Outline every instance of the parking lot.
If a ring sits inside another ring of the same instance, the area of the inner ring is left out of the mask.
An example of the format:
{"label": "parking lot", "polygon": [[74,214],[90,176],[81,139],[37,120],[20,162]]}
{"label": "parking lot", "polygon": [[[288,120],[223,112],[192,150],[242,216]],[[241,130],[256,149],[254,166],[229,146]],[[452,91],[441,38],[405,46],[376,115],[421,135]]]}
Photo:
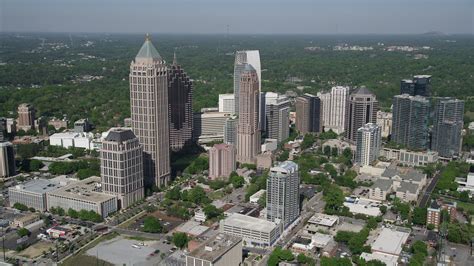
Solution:
{"label": "parking lot", "polygon": [[144,219],[148,216],[152,216],[158,219],[165,230],[165,232],[169,232],[171,231],[178,226],[184,222],[180,219],[173,217],[168,216],[163,213],[159,211],[154,212],[154,213],[146,215],[138,219],[128,227],[128,229],[137,231],[141,231],[143,227]]}

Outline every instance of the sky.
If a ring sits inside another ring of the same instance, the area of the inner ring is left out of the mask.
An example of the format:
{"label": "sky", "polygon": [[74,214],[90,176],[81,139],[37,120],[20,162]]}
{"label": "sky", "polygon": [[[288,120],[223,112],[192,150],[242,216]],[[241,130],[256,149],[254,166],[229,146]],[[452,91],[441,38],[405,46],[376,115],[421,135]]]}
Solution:
{"label": "sky", "polygon": [[120,33],[191,33],[204,34],[225,33],[228,27],[230,34],[417,34],[434,31],[450,34],[463,33],[474,34],[474,0],[59,0],[58,0],[0,0],[0,32],[97,32]]}

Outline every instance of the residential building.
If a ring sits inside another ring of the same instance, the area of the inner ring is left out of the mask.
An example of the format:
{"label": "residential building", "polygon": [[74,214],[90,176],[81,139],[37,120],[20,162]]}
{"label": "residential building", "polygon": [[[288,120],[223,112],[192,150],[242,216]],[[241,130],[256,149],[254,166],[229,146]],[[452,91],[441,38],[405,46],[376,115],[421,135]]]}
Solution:
{"label": "residential building", "polygon": [[226,218],[220,221],[220,231],[223,233],[243,238],[244,244],[246,246],[263,248],[267,248],[273,245],[278,239],[280,235],[281,229],[280,225],[272,222],[250,216],[244,215],[237,213],[233,213]]}
{"label": "residential building", "polygon": [[140,141],[143,146],[144,154],[144,165],[145,185],[150,186],[155,185],[159,187],[166,186],[170,180],[170,152],[169,133],[168,94],[168,70],[166,64],[153,45],[149,36],[147,35],[146,39],[131,65],[129,78],[130,84],[130,102],[133,131]]}
{"label": "residential building", "polygon": [[425,166],[432,163],[436,163],[438,160],[438,153],[434,151],[411,151],[404,149],[397,149],[387,148],[383,147],[380,152],[380,156],[384,157],[389,160],[393,160],[398,161],[401,165],[416,166]]}
{"label": "residential building", "polygon": [[0,178],[4,178],[16,175],[15,157],[15,153],[13,145],[9,142],[0,142]]}
{"label": "residential building", "polygon": [[432,224],[434,227],[434,231],[438,231],[442,222],[441,212],[442,210],[446,210],[449,216],[444,219],[449,218],[450,221],[454,221],[456,220],[457,212],[456,208],[457,206],[456,202],[444,202],[440,201],[432,200],[428,208],[427,209],[427,219],[426,224]]}
{"label": "residential building", "polygon": [[192,107],[193,97],[193,83],[183,69],[177,62],[176,55],[175,52],[173,63],[168,71],[168,100],[169,128],[169,142],[171,150],[178,151],[187,146],[191,145],[193,137],[193,111]]}
{"label": "residential building", "polygon": [[236,152],[234,146],[231,144],[226,144],[222,143],[220,144],[215,144],[209,151],[209,178],[213,179],[222,178],[228,178],[232,172],[236,170]]}
{"label": "residential building", "polygon": [[300,179],[297,164],[291,161],[286,161],[281,163],[277,166],[270,169],[270,173],[267,179],[267,198],[266,202],[267,216],[267,220],[274,222],[281,221],[285,229],[287,227],[291,224],[299,217],[300,212],[299,189]]}
{"label": "residential building", "polygon": [[286,96],[275,93],[267,92],[265,97],[266,125],[266,134],[267,138],[273,139],[277,139],[279,143],[289,138],[289,127],[290,123],[289,121],[290,101]]}
{"label": "residential building", "polygon": [[322,132],[322,126],[321,101],[319,97],[309,94],[303,94],[305,95],[296,98],[296,128],[299,132],[303,134],[310,133],[318,133]]}
{"label": "residential building", "polygon": [[434,108],[433,123],[432,136],[431,149],[438,152],[439,156],[448,158],[459,155],[461,150],[462,136],[461,137],[463,123],[464,109],[464,101],[452,98],[435,98]]}
{"label": "residential building", "polygon": [[321,100],[322,110],[322,125],[324,126],[324,130],[327,131],[331,130],[338,134],[340,134],[344,132],[346,113],[347,102],[349,97],[350,88],[346,86],[333,86],[330,92],[324,93],[319,93],[318,96]]}
{"label": "residential building", "polygon": [[233,94],[219,94],[219,100],[218,104],[219,112],[228,113],[235,113],[235,95]]}
{"label": "residential building", "polygon": [[377,112],[379,109],[379,104],[377,100],[375,95],[369,90],[365,87],[360,87],[350,94],[346,111],[345,126],[345,130],[346,138],[353,142],[357,143],[357,130],[363,126],[368,123],[376,123]]}
{"label": "residential building", "polygon": [[125,209],[136,202],[144,198],[143,152],[143,149],[138,139],[130,129],[118,128],[110,130],[107,136],[102,143],[102,149],[100,150],[101,166],[101,179],[103,192],[109,194],[118,196],[118,209]]}
{"label": "residential building", "polygon": [[400,199],[401,201],[406,202],[417,202],[420,192],[421,188],[418,184],[410,182],[400,182],[400,184],[396,189],[396,197]]}
{"label": "residential building", "polygon": [[35,114],[35,110],[33,106],[33,105],[25,103],[18,105],[18,116],[17,129],[27,131],[31,129],[35,130],[35,121],[36,119]]}
{"label": "residential building", "polygon": [[70,208],[77,211],[84,210],[89,211],[93,211],[99,214],[104,218],[108,216],[109,214],[117,211],[117,196],[103,193],[101,188],[100,177],[93,176],[83,180],[75,182],[59,188],[51,190],[46,193],[47,196],[48,210],[53,207],[55,208],[59,207],[67,211]]}
{"label": "residential building", "polygon": [[[239,115],[240,111],[239,109],[240,103],[239,101],[241,93],[240,92],[241,80],[241,76],[244,71],[247,64],[252,66],[255,71],[258,78],[258,92],[261,93],[261,68],[260,55],[258,50],[249,50],[245,51],[236,51],[235,55],[234,70],[234,97],[235,107],[234,112]],[[260,104],[258,109],[260,110]]]}
{"label": "residential building", "polygon": [[400,182],[409,182],[414,183],[420,186],[420,187],[424,187],[427,183],[427,175],[414,169],[408,168],[394,168],[390,167],[386,169],[385,169],[383,173],[381,174],[380,178],[383,179],[391,180],[399,183],[395,185],[398,187]]}
{"label": "residential building", "polygon": [[54,191],[58,189],[65,184],[49,179],[33,179],[33,180],[8,188],[9,200],[10,206],[13,207],[15,203],[19,203],[25,205],[30,208],[34,208],[34,209],[42,212],[47,210],[48,206],[46,193],[49,192]]}
{"label": "residential building", "polygon": [[357,137],[356,154],[356,158],[355,162],[360,165],[369,165],[378,159],[380,149],[381,145],[381,131],[379,126],[373,123],[367,123],[362,127],[358,129],[357,133],[358,133]]}
{"label": "residential building", "polygon": [[237,144],[237,130],[238,120],[237,116],[231,116],[225,120],[224,125],[224,143],[234,145],[234,148]]}
{"label": "residential building", "polygon": [[81,133],[88,132],[92,131],[94,127],[93,126],[91,122],[90,122],[88,118],[84,118],[86,119],[80,119],[74,122],[74,132]]}
{"label": "residential building", "polygon": [[429,75],[415,75],[412,80],[408,79],[405,79],[401,81],[400,92],[400,94],[408,94],[414,96],[418,95],[420,96],[429,97],[431,94],[431,76]]}
{"label": "residential building", "polygon": [[396,143],[412,149],[423,150],[427,149],[429,147],[428,126],[430,111],[430,104],[427,98],[420,96],[411,96],[407,94],[398,95],[393,98],[393,119],[391,140]]}
{"label": "residential building", "polygon": [[242,261],[242,238],[223,234],[217,234],[209,239],[203,244],[186,255],[186,266],[199,266],[197,265],[216,266],[240,265]]}
{"label": "residential building", "polygon": [[377,179],[369,189],[368,198],[373,200],[384,201],[387,199],[387,195],[391,193],[393,190],[393,180]]}
{"label": "residential building", "polygon": [[381,129],[381,136],[384,138],[388,138],[388,136],[392,134],[392,117],[393,117],[391,112],[384,112],[379,110],[377,113],[376,123]]}
{"label": "residential building", "polygon": [[0,117],[0,142],[6,141],[7,137],[7,119],[3,117]]}
{"label": "residential building", "polygon": [[261,152],[261,142],[259,122],[259,78],[255,69],[250,64],[246,64],[240,75],[241,78],[239,88],[239,114],[237,130],[237,161],[241,163],[255,163],[257,154]]}
{"label": "residential building", "polygon": [[195,113],[194,116],[194,138],[200,143],[206,143],[214,141],[223,140],[224,136],[224,127],[226,120],[232,117],[232,114],[228,113],[223,113],[215,111],[203,111],[205,112]]}

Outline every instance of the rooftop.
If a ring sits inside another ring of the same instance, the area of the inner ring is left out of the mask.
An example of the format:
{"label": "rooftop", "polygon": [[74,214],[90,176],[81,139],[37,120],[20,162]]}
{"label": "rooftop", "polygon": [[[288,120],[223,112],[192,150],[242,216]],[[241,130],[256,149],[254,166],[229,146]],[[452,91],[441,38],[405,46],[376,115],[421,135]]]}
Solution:
{"label": "rooftop", "polygon": [[409,233],[405,232],[398,231],[394,229],[388,228],[383,228],[379,235],[375,241],[371,246],[373,252],[379,252],[394,255],[398,255],[402,252],[402,247],[406,242],[409,236]]}
{"label": "rooftop", "polygon": [[409,182],[400,182],[400,187],[397,188],[397,191],[400,192],[408,192],[414,194],[416,194],[418,190],[419,186],[416,184]]}
{"label": "rooftop", "polygon": [[241,238],[220,233],[215,236],[211,238],[200,246],[191,252],[188,256],[201,259],[212,263],[216,261],[224,255],[224,254],[237,245],[242,242]]}
{"label": "rooftop", "polygon": [[157,59],[161,61],[162,59],[160,55],[152,43],[149,35],[147,34],[145,41],[135,58],[136,60],[143,59]]}
{"label": "rooftop", "polygon": [[237,213],[233,213],[228,217],[224,220],[224,224],[227,225],[242,228],[252,229],[258,231],[269,233],[273,230],[275,229],[276,225],[275,223],[265,220],[249,216],[244,215]]}
{"label": "rooftop", "polygon": [[369,261],[377,260],[382,262],[383,263],[388,266],[397,266],[398,264],[398,260],[399,256],[390,255],[382,253],[377,252],[371,253],[369,253],[363,252],[360,257],[364,259],[364,260],[368,262]]}
{"label": "rooftop", "polygon": [[330,215],[319,213],[315,213],[308,221],[308,223],[316,224],[330,227],[334,225],[339,219],[339,217],[337,216]]}
{"label": "rooftop", "polygon": [[393,181],[392,180],[382,179],[377,179],[371,187],[372,188],[378,188],[383,191],[385,191],[389,190],[392,185],[393,185]]}
{"label": "rooftop", "polygon": [[71,198],[75,200],[79,200],[96,203],[102,202],[116,197],[117,196],[106,194],[101,192],[101,183],[100,177],[93,176],[83,180],[70,184],[49,193],[47,194],[59,196],[67,198]]}
{"label": "rooftop", "polygon": [[176,231],[181,232],[194,236],[198,236],[206,232],[209,228],[209,227],[201,225],[199,224],[201,223],[191,220],[190,220],[176,228]]}
{"label": "rooftop", "polygon": [[358,88],[351,94],[356,95],[354,94],[361,95],[373,95],[373,93],[367,88],[363,86]]}
{"label": "rooftop", "polygon": [[110,131],[105,139],[105,141],[119,142],[123,142],[129,140],[135,139],[136,137],[132,130],[124,128],[117,128],[110,130]]}
{"label": "rooftop", "polygon": [[291,173],[298,171],[298,165],[292,161],[286,161],[279,164],[280,165],[271,168],[270,171],[272,172]]}
{"label": "rooftop", "polygon": [[60,183],[49,179],[33,179],[31,181],[8,188],[11,190],[18,190],[27,191],[33,193],[38,193],[43,194],[47,192],[55,191],[61,187]]}

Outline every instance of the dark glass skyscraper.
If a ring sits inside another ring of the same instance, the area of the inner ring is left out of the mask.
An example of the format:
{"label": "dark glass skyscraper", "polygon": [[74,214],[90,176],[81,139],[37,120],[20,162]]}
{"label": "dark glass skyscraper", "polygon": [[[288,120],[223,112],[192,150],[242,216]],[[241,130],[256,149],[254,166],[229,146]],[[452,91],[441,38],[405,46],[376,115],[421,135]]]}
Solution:
{"label": "dark glass skyscraper", "polygon": [[305,134],[309,132],[320,133],[322,130],[322,126],[321,101],[319,97],[309,94],[303,94],[305,95],[296,98],[296,129],[302,133]]}
{"label": "dark glass skyscraper", "polygon": [[174,151],[178,151],[192,142],[193,130],[193,115],[192,108],[193,86],[192,82],[178,63],[177,63],[176,55],[175,53],[173,63],[168,72],[168,98],[170,141],[170,148]]}
{"label": "dark glass skyscraper", "polygon": [[461,135],[462,131],[464,110],[464,101],[447,97],[445,98],[439,98],[435,99],[433,120],[432,141],[431,146],[432,150],[437,151],[441,157],[452,157],[460,154],[462,139]]}
{"label": "dark glass skyscraper", "polygon": [[425,97],[419,96],[411,96],[407,94],[398,95],[393,98],[393,112],[392,133],[391,140],[412,149],[427,149],[428,147],[429,102]]}
{"label": "dark glass skyscraper", "polygon": [[376,123],[377,112],[379,109],[379,104],[375,95],[371,91],[364,87],[362,87],[357,89],[349,95],[348,105],[346,109],[345,130],[346,137],[351,141],[356,142],[357,134],[358,129],[362,127],[368,123]]}
{"label": "dark glass skyscraper", "polygon": [[431,76],[429,75],[415,75],[412,80],[408,79],[403,80],[401,81],[400,90],[400,94],[408,94],[413,96],[418,95],[428,97],[431,95]]}

